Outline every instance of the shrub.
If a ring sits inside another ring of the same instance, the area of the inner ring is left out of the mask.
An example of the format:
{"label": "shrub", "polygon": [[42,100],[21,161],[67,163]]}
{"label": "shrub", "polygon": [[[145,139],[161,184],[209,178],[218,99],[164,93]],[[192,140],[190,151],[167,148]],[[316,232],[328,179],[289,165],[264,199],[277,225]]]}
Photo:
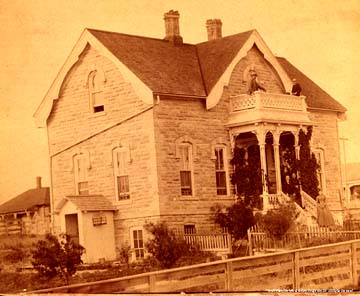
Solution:
{"label": "shrub", "polygon": [[128,268],[129,266],[131,255],[131,248],[129,244],[127,243],[125,243],[120,247],[119,252],[119,258],[121,263],[126,265]]}
{"label": "shrub", "polygon": [[182,256],[189,254],[191,248],[187,245],[185,241],[176,236],[174,232],[169,229],[165,223],[159,223],[157,224],[149,223],[145,225],[145,229],[153,235],[153,238],[148,241],[145,246],[149,253],[153,255],[159,263],[162,268],[169,268],[173,266]]}
{"label": "shrub", "polygon": [[81,256],[84,252],[85,249],[80,245],[71,240],[70,236],[65,234],[60,234],[60,240],[55,236],[47,233],[45,240],[41,240],[34,244],[34,249],[31,251],[33,259],[32,263],[34,267],[38,272],[41,277],[52,278],[58,275],[65,280],[66,284],[69,284],[69,279],[76,271],[77,265],[82,264]]}
{"label": "shrub", "polygon": [[211,208],[213,215],[214,222],[222,227],[225,227],[231,235],[234,241],[242,239],[247,235],[248,228],[254,225],[256,221],[251,208],[245,204],[242,200],[238,200],[235,204],[230,207],[226,208],[220,205],[216,205]]}
{"label": "shrub", "polygon": [[280,204],[278,208],[270,210],[262,217],[260,221],[260,225],[270,237],[281,240],[286,233],[294,224],[295,218],[295,206],[291,202],[286,204]]}

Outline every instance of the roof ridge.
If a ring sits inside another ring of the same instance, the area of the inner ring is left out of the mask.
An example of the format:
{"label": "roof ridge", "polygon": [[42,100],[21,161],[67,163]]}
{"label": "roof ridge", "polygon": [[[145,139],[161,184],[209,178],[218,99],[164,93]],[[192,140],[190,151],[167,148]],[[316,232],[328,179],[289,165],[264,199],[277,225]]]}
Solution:
{"label": "roof ridge", "polygon": [[[145,36],[135,35],[124,33],[112,31],[101,30],[99,29],[86,28],[84,29],[90,31],[88,32],[94,31],[103,33],[114,34],[131,37],[142,39],[148,39],[162,42],[166,43],[170,43],[169,42],[168,40],[152,37]],[[196,44],[187,43],[183,43],[180,45],[185,45],[196,46]]]}
{"label": "roof ridge", "polygon": [[225,36],[217,39],[204,41],[199,43],[194,44],[197,46],[202,44],[216,42],[220,40],[228,39],[229,38],[233,38],[235,36],[240,35],[244,35],[244,34],[256,31],[255,29],[251,29],[251,30],[246,31]]}

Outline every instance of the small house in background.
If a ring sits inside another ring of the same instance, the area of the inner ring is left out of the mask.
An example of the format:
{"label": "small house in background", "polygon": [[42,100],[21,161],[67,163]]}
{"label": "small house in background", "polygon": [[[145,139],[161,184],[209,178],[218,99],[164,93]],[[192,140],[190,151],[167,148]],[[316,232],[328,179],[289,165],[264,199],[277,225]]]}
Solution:
{"label": "small house in background", "polygon": [[349,220],[356,221],[360,226],[360,220],[357,218],[360,212],[360,163],[347,163],[345,169],[343,169],[344,173],[343,179],[344,185],[344,193],[343,204],[345,212],[345,220]]}
{"label": "small house in background", "polygon": [[0,235],[19,234],[17,233],[26,234],[44,234],[50,232],[50,200],[49,187],[42,187],[41,182],[41,177],[36,177],[36,188],[30,189],[10,200],[1,205],[0,206]]}

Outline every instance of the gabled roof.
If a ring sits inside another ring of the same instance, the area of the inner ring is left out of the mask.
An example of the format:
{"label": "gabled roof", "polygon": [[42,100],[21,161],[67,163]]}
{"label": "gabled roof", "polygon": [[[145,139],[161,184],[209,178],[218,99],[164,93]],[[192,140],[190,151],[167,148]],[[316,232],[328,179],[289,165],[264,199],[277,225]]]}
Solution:
{"label": "gabled roof", "polygon": [[125,34],[101,31],[92,29],[87,29],[140,79],[154,92],[182,95],[207,96],[203,84],[195,45],[183,44],[180,46],[175,46],[170,42],[159,39],[134,36]]}
{"label": "gabled roof", "polygon": [[56,210],[59,211],[63,207],[66,202],[70,202],[74,204],[79,211],[114,211],[117,209],[102,195],[82,195],[80,196],[66,196],[58,205]]}
{"label": "gabled roof", "polygon": [[291,78],[296,78],[298,83],[301,85],[302,91],[302,95],[306,95],[306,102],[309,108],[314,108],[342,112],[346,112],[346,108],[339,103],[326,92],[316,84],[309,78],[289,62],[289,61],[282,57],[277,57],[277,58],[281,65]]}
{"label": "gabled roof", "polygon": [[200,43],[196,45],[198,52],[199,61],[207,93],[209,93],[225,70],[235,57],[246,41],[254,31],[254,30],[249,31],[206,42]]}
{"label": "gabled roof", "polygon": [[257,31],[253,30],[214,40],[200,43],[196,45],[186,44],[175,45],[167,40],[90,29],[85,29],[70,55],[67,59],[34,116],[39,126],[44,126],[52,108],[53,101],[58,98],[61,85],[68,72],[78,60],[79,56],[84,49],[89,44],[114,63],[132,85],[134,90],[145,103],[152,105],[153,101],[153,94],[162,94],[190,96],[202,99],[206,97],[206,103],[208,110],[216,105],[221,96],[224,84],[228,83],[233,69],[238,61],[243,57],[252,46],[256,44],[265,57],[272,65],[278,73],[287,92],[291,91],[291,78],[296,77],[303,88],[303,93],[307,98],[308,107],[331,110],[338,112],[346,112],[345,108],[284,58],[275,58]]}
{"label": "gabled roof", "polygon": [[38,188],[27,190],[27,191],[8,201],[1,205],[0,206],[0,214],[5,214],[16,213],[20,212],[29,211],[37,206],[49,206],[50,202],[49,187],[41,187],[43,188]]}

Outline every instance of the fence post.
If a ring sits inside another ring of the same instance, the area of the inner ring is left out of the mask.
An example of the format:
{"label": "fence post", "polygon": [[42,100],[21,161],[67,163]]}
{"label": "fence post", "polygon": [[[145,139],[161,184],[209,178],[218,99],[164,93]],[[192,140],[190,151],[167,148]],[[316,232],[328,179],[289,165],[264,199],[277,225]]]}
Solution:
{"label": "fence post", "polygon": [[232,254],[232,238],[230,233],[227,233],[227,239],[228,243],[229,253]]}
{"label": "fence post", "polygon": [[293,268],[294,279],[294,283],[293,288],[295,289],[299,289],[300,287],[300,272],[299,257],[299,253],[298,251],[294,251]]}
{"label": "fence post", "polygon": [[358,265],[357,261],[356,244],[357,243],[353,243],[355,242],[351,243],[351,255],[352,273],[352,277],[354,289],[358,287],[358,282],[357,265]]}
{"label": "fence post", "polygon": [[155,280],[155,275],[152,274],[148,276],[149,292],[150,293],[155,292],[155,284],[156,278]]}
{"label": "fence post", "polygon": [[228,292],[233,290],[233,286],[232,267],[232,262],[230,261],[231,262],[226,262],[225,271],[225,288]]}
{"label": "fence post", "polygon": [[249,254],[251,256],[253,256],[253,251],[252,240],[250,228],[247,231],[248,238],[248,242]]}

